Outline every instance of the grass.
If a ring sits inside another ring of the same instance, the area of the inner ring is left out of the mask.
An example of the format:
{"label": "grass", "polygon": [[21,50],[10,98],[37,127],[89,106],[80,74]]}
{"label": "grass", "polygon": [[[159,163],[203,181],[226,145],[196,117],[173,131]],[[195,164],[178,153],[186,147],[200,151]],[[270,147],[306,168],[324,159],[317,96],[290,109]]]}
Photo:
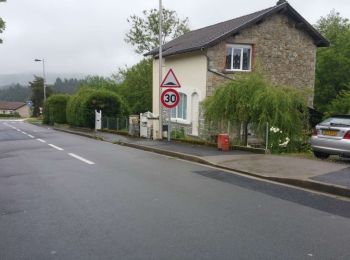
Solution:
{"label": "grass", "polygon": [[25,121],[32,124],[42,124],[42,119],[40,118],[30,117],[32,118],[27,118]]}

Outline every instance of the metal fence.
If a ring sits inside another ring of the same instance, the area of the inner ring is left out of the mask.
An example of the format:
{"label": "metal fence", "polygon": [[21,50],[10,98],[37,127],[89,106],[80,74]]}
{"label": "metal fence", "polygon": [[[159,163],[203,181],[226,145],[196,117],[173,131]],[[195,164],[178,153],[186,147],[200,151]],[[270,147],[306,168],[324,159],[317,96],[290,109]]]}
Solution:
{"label": "metal fence", "polygon": [[105,129],[109,129],[113,130],[122,131],[123,130],[128,131],[129,122],[128,117],[115,117],[117,118],[109,117],[102,117],[102,128]]}

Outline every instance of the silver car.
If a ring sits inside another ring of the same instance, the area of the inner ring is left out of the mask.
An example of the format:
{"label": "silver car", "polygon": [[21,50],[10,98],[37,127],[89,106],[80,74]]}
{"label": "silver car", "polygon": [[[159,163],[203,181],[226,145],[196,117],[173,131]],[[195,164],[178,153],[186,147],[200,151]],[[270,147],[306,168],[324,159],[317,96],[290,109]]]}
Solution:
{"label": "silver car", "polygon": [[332,155],[337,155],[349,158],[350,156],[350,115],[337,115],[329,118],[317,125],[313,133],[311,140],[311,144],[314,155],[318,158],[325,159]]}

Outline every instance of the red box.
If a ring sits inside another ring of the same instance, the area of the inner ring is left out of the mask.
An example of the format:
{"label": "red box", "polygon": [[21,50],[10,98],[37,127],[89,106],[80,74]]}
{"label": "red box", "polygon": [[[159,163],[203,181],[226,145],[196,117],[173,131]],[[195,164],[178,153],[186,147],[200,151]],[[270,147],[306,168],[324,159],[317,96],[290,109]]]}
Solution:
{"label": "red box", "polygon": [[229,135],[227,134],[219,134],[218,137],[218,143],[217,141],[218,146],[218,150],[227,151],[229,151],[230,147],[229,140]]}

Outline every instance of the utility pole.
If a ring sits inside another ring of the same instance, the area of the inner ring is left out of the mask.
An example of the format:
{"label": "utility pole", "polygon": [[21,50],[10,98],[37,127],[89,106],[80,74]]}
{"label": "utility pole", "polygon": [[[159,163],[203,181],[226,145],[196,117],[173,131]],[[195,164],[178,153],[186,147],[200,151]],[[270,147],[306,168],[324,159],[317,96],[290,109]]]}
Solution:
{"label": "utility pole", "polygon": [[161,86],[162,80],[162,11],[163,9],[162,4],[162,0],[159,0],[159,58],[159,87],[159,127],[160,139],[162,139],[163,135],[163,129],[162,110],[161,98],[162,92]]}

